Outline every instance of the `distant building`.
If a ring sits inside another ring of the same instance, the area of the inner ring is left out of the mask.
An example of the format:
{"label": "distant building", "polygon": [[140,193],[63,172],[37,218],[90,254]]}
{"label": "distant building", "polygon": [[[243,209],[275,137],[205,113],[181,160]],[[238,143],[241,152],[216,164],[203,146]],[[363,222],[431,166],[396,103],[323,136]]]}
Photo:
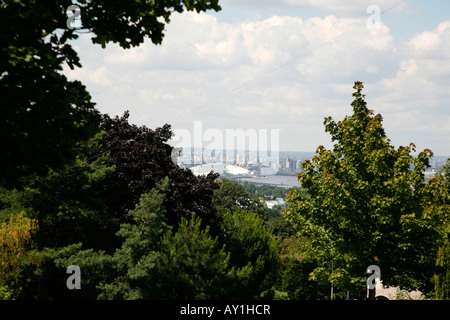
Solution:
{"label": "distant building", "polygon": [[433,170],[429,171],[425,171],[424,174],[425,181],[429,181],[428,180],[436,175],[436,172],[434,168]]}
{"label": "distant building", "polygon": [[285,202],[283,198],[276,198],[276,200],[266,200],[265,202],[266,206],[270,209],[277,205],[279,205],[283,207],[285,206]]}
{"label": "distant building", "polygon": [[279,204],[283,204],[284,206],[285,202],[283,198],[276,198],[275,202],[276,200]]}

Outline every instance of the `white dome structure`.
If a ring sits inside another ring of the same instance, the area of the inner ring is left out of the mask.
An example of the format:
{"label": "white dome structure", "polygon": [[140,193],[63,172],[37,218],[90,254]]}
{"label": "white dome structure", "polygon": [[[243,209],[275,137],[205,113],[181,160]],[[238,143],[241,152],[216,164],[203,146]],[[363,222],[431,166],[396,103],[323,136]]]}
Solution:
{"label": "white dome structure", "polygon": [[232,165],[227,165],[225,169],[225,172],[232,175],[249,175],[252,173],[249,170],[238,166]]}
{"label": "white dome structure", "polygon": [[250,170],[243,168],[239,166],[231,165],[225,165],[222,163],[207,163],[209,164],[204,164],[192,167],[190,169],[196,176],[209,174],[211,172],[219,173],[219,174],[242,175],[251,175],[253,174]]}

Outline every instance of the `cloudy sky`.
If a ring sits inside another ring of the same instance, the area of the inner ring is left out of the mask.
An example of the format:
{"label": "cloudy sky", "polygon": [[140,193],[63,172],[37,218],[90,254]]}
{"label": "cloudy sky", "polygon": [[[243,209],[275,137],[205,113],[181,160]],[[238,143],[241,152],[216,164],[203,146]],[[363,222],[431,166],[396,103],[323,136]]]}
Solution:
{"label": "cloudy sky", "polygon": [[121,114],[126,110],[130,111],[130,122],[153,128],[169,123],[174,130],[185,129],[193,132],[194,121],[202,121],[203,130],[211,128],[223,131],[227,129],[279,129],[280,149],[284,151],[315,151],[319,144],[331,148],[329,136],[324,132],[323,117],[331,116],[337,121],[350,114],[354,80],[363,81],[369,108],[382,115],[385,131],[396,147],[414,142],[419,152],[427,147],[437,155],[450,155],[450,0],[417,1],[383,0],[221,0],[222,11],[218,12],[177,14],[172,16],[162,45],[156,47],[149,40],[139,47],[125,50],[114,44],[109,45],[104,49],[91,43],[89,34],[85,34],[73,44],[80,57],[83,68],[65,72],[69,78],[81,80],[86,86],[100,110],[111,115]]}

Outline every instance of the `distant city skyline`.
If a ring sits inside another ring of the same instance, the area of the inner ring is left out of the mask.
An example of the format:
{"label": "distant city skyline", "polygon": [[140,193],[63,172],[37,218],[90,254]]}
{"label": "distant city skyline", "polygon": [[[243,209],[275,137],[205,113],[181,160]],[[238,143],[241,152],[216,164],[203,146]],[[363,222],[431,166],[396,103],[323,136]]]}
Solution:
{"label": "distant city skyline", "polygon": [[[271,176],[278,175],[295,176],[302,171],[302,164],[304,160],[313,158],[316,152],[290,151],[280,151],[276,157],[263,159],[260,161],[255,161],[255,157],[250,161],[248,161],[249,157],[243,155],[249,155],[250,150],[222,150],[227,156],[219,160],[206,156],[210,150],[204,150],[192,148],[184,152],[190,156],[192,160],[183,163],[188,157],[181,157],[177,158],[174,153],[173,161],[182,167],[192,169],[195,175],[199,175],[206,174],[213,171],[227,178],[239,179],[239,177],[246,177],[252,179],[246,181],[252,181],[256,183],[254,179],[263,176]],[[427,180],[431,177],[444,166],[449,156],[434,156],[430,161],[430,168],[425,170],[425,179]]]}

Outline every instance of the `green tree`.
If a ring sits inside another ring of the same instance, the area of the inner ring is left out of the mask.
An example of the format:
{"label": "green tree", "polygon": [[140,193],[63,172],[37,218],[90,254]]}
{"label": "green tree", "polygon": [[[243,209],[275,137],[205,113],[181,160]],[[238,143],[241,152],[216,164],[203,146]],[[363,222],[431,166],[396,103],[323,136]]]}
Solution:
{"label": "green tree", "polygon": [[447,239],[444,245],[440,247],[438,251],[436,264],[437,266],[437,271],[435,277],[435,291],[436,299],[443,300],[450,300],[450,243],[448,239]]}
{"label": "green tree", "polygon": [[267,209],[262,201],[246,192],[244,187],[237,182],[226,179],[221,179],[217,181],[219,188],[215,190],[213,202],[222,218],[221,230],[223,231],[219,236],[220,243],[225,245],[227,250],[230,254],[230,265],[233,269],[227,287],[227,298],[234,299],[254,299],[273,295],[273,287],[279,278],[280,261],[279,256],[279,248],[272,231],[271,227],[275,228],[277,224],[269,224],[269,218]]}
{"label": "green tree", "polygon": [[[37,285],[31,288],[26,288],[29,292],[21,297],[22,299],[59,300],[81,300],[96,299],[99,293],[98,287],[105,284],[113,281],[115,275],[117,261],[110,255],[101,250],[87,249],[83,248],[83,243],[79,243],[71,244],[61,248],[49,248],[41,252],[45,257],[42,267],[34,272],[35,276],[28,275],[29,281],[37,280]],[[67,267],[72,265],[76,265],[80,268],[81,276],[81,290],[68,290],[66,282],[70,275],[66,273]],[[40,290],[35,290],[37,286]]]}
{"label": "green tree", "polygon": [[115,277],[113,283],[107,283],[100,287],[99,299],[137,299],[148,298],[155,294],[155,285],[158,281],[159,274],[157,268],[158,261],[160,257],[160,239],[171,227],[165,222],[163,201],[168,191],[168,179],[165,179],[162,183],[148,193],[142,195],[140,202],[135,209],[129,212],[132,222],[123,224],[117,234],[124,239],[122,246],[114,253],[113,258],[115,262]]}
{"label": "green tree", "polygon": [[229,276],[229,266],[230,254],[225,250],[225,246],[220,247],[217,237],[213,239],[209,232],[209,228],[201,230],[201,220],[193,214],[189,221],[182,218],[180,224],[176,233],[167,232],[161,241],[162,250],[161,259],[159,266],[161,275],[158,280],[159,289],[157,291],[158,295],[152,297],[162,299],[223,299],[226,295],[226,288]]}
{"label": "green tree", "polygon": [[268,219],[265,223],[266,228],[269,230],[281,241],[285,238],[291,237],[291,236],[295,235],[296,231],[291,222],[286,220],[283,216],[277,216],[273,217],[273,216]]}
{"label": "green tree", "polygon": [[21,276],[21,273],[26,266],[31,264],[38,265],[42,262],[42,257],[34,247],[32,236],[38,227],[37,221],[27,217],[24,212],[15,216],[11,216],[9,221],[0,223],[0,300],[7,300],[15,297],[19,294],[17,284]]}
{"label": "green tree", "polygon": [[[3,207],[0,213],[0,218],[13,215],[19,210],[26,210],[29,216],[39,223],[39,227],[33,235],[33,241],[42,259],[42,264],[31,266],[21,272],[21,277],[16,285],[20,290],[17,299],[29,299],[76,298],[75,294],[66,288],[65,283],[66,276],[65,271],[70,264],[64,265],[55,261],[66,261],[64,259],[75,254],[75,250],[104,250],[113,251],[121,243],[116,235],[121,221],[109,215],[101,191],[104,187],[105,178],[109,176],[114,172],[114,168],[105,164],[108,154],[98,157],[94,153],[102,134],[98,135],[84,144],[78,144],[76,148],[77,156],[72,165],[57,171],[50,170],[45,178],[37,177],[28,180],[28,184],[21,191],[4,189],[0,198]],[[83,294],[89,295],[89,290],[83,290]]]}
{"label": "green tree", "polygon": [[246,192],[253,196],[257,196],[262,197],[266,199],[274,200],[277,198],[285,198],[289,190],[285,188],[281,187],[267,185],[255,186],[253,183],[245,182],[243,186]]}
{"label": "green tree", "polygon": [[[47,177],[30,180],[28,186],[21,191],[0,189],[0,218],[4,220],[25,208],[30,209],[30,215],[41,222],[35,239],[43,259],[41,266],[29,266],[16,286],[21,288],[19,299],[157,299],[163,296],[167,298],[212,299],[241,297],[251,299],[271,296],[271,289],[277,280],[279,259],[276,241],[257,214],[244,210],[237,205],[232,214],[223,208],[210,214],[208,207],[213,207],[211,195],[216,186],[215,176],[198,179],[189,171],[180,169],[170,161],[171,150],[163,143],[170,135],[169,128],[160,128],[155,131],[130,125],[116,118],[109,129],[87,143],[78,145],[76,162],[64,170],[50,172]],[[78,265],[82,271],[82,290],[67,290],[65,282],[67,278],[66,269],[68,265]],[[120,198],[120,191],[127,196],[122,206],[119,201],[109,202],[109,190]],[[166,173],[164,183],[151,187],[156,179]],[[134,196],[143,191],[138,201],[130,201],[128,195]],[[153,150],[143,155],[141,150],[146,148]],[[187,209],[192,213],[189,219],[185,217]],[[211,225],[216,228],[215,235],[211,231]],[[180,269],[185,273],[175,276]],[[184,191],[185,197],[176,196]],[[196,207],[202,215],[197,214]]]}
{"label": "green tree", "polygon": [[217,181],[219,188],[215,190],[214,194],[214,198],[213,202],[217,210],[227,210],[232,213],[237,210],[243,210],[256,213],[264,220],[268,218],[268,213],[265,207],[263,202],[256,197],[246,192],[245,188],[235,181],[230,180],[226,179],[221,179]]}
{"label": "green tree", "polygon": [[158,187],[142,197],[139,205],[129,213],[133,218],[133,222],[122,225],[119,235],[125,238],[121,248],[117,250],[113,257],[116,262],[115,278],[111,282],[100,285],[100,299],[236,299],[240,298],[253,299],[267,296],[277,280],[279,266],[278,249],[273,237],[263,226],[263,221],[254,213],[239,211],[223,213],[223,234],[219,237],[213,237],[209,232],[209,227],[203,228],[199,217],[192,215],[190,220],[182,218],[176,230],[167,224],[163,202],[169,191],[167,178]]}
{"label": "green tree", "polygon": [[[243,186],[235,181],[225,179],[221,179],[217,181],[219,188],[214,191],[214,198],[213,202],[217,209],[218,210],[227,210],[232,213],[237,210],[242,210],[255,213],[264,221],[264,226],[273,234],[280,238],[286,237],[294,234],[295,232],[290,222],[285,220],[280,214],[281,208],[279,205],[275,206],[271,209],[267,208],[262,198],[256,197],[256,192],[250,193],[253,189],[253,191],[257,190],[253,184],[245,183]],[[272,191],[276,189],[268,189]]]}
{"label": "green tree", "polygon": [[72,165],[57,171],[50,170],[48,175],[44,178],[37,178],[32,180],[22,193],[22,205],[30,210],[30,215],[39,222],[40,228],[36,235],[36,243],[41,248],[61,248],[68,245],[79,243],[83,243],[83,248],[107,249],[111,250],[118,242],[115,237],[120,221],[108,213],[105,200],[102,196],[105,186],[104,181],[114,173],[115,167],[105,164],[109,156],[106,152],[99,158],[95,153],[102,134],[98,135],[86,143],[78,145],[76,158]]}
{"label": "green tree", "polygon": [[[5,0],[0,3],[0,26],[2,30],[0,37],[0,128],[0,147],[2,151],[0,162],[0,185],[10,188],[20,186],[21,182],[19,178],[33,174],[45,175],[49,169],[59,169],[74,159],[76,155],[74,147],[78,142],[88,140],[98,131],[99,115],[85,87],[78,81],[69,81],[61,72],[63,65],[67,64],[70,68],[81,67],[79,57],[69,42],[77,39],[79,30],[67,27],[68,16],[66,12],[69,6],[73,4],[71,0],[54,1],[46,0]],[[218,0],[174,0],[140,1],[101,0],[97,1],[80,0],[75,3],[80,7],[83,31],[93,33],[92,41],[105,47],[107,43],[114,42],[125,48],[140,45],[147,36],[154,44],[161,44],[164,34],[164,26],[168,23],[173,12],[219,10]]]}
{"label": "green tree", "polygon": [[427,210],[429,215],[436,218],[435,224],[439,227],[440,232],[446,236],[450,235],[450,157],[446,162],[446,163],[441,170],[437,172],[437,174],[430,179],[428,183],[429,190],[428,197],[428,208]]}
{"label": "green tree", "polygon": [[449,241],[450,233],[450,159],[447,159],[447,161],[443,168],[429,181],[430,191],[430,204],[428,209],[430,213],[434,212],[436,217],[438,217],[436,223],[444,236],[444,243],[439,249],[437,255],[436,264],[437,268],[435,276],[435,293],[437,299],[450,299],[450,245]]}
{"label": "green tree", "polygon": [[[67,18],[64,11],[71,2],[67,1],[2,1],[0,8],[0,25],[3,31],[0,37],[0,93],[2,97],[0,111],[0,144],[3,154],[0,164],[0,185],[10,187],[19,187],[21,182],[19,178],[36,173],[44,176],[50,168],[61,168],[76,156],[73,148],[80,140],[86,140],[98,131],[99,118],[89,95],[84,86],[78,81],[69,81],[61,72],[63,63],[67,63],[72,68],[80,65],[77,55],[67,41],[76,37],[73,32],[63,27]],[[57,28],[66,29],[62,36],[58,38]]]}
{"label": "green tree", "polygon": [[230,253],[230,266],[235,269],[231,271],[233,275],[228,284],[228,299],[250,299],[267,298],[273,295],[273,287],[279,279],[279,270],[280,266],[279,249],[278,245],[272,233],[265,227],[264,221],[255,213],[242,210],[236,210],[232,213],[226,210],[222,211],[223,219],[223,233],[221,236],[221,243],[225,244],[226,248]]}
{"label": "green tree", "polygon": [[299,260],[295,258],[285,257],[283,263],[283,267],[284,269],[282,274],[280,290],[287,292],[289,300],[316,300],[320,298],[325,298],[319,291],[320,287],[316,281],[309,279],[309,276],[316,266],[315,262],[304,260]]}
{"label": "green tree", "polygon": [[[352,105],[353,114],[336,123],[329,117],[324,120],[325,131],[329,133],[334,144],[333,150],[327,150],[323,146],[319,146],[313,159],[303,161],[303,171],[298,175],[304,194],[295,189],[291,190],[289,197],[290,207],[283,212],[284,216],[293,222],[301,235],[310,237],[312,243],[310,252],[320,263],[311,274],[313,279],[330,281],[340,289],[356,292],[364,288],[367,276],[364,272],[368,266],[374,264],[380,266],[383,285],[398,285],[408,289],[419,289],[425,292],[432,291],[432,277],[439,234],[434,226],[435,217],[425,211],[428,188],[424,181],[423,171],[428,167],[432,152],[427,149],[421,152],[415,157],[410,153],[415,151],[415,146],[393,148],[382,127],[382,116],[368,109],[362,93],[363,86],[362,82],[355,82]],[[335,269],[330,268],[333,260]]]}
{"label": "green tree", "polygon": [[[72,257],[78,259],[74,249],[91,250],[112,255],[122,244],[124,237],[116,235],[122,225],[134,221],[129,213],[139,204],[140,196],[151,191],[161,179],[168,175],[171,187],[164,198],[164,211],[165,223],[176,231],[182,218],[189,219],[192,212],[196,212],[204,228],[209,227],[209,232],[213,238],[219,234],[221,221],[212,202],[213,191],[217,186],[215,180],[217,175],[212,174],[206,177],[195,177],[191,171],[182,169],[171,161],[171,148],[166,142],[172,134],[168,125],[154,130],[129,124],[126,116],[112,119],[105,115],[103,119],[102,132],[88,142],[76,145],[77,156],[73,164],[62,170],[55,171],[51,170],[47,176],[30,179],[22,191],[1,189],[0,198],[1,219],[26,209],[30,212],[30,216],[39,221],[40,227],[35,237],[37,246],[46,252],[46,262],[37,270],[29,271],[30,281],[21,285],[24,289],[21,298],[74,298],[78,296],[66,289],[63,281],[66,267],[53,260],[64,261]],[[95,287],[83,290],[84,298],[95,298],[97,294]],[[40,277],[30,277],[36,272]],[[103,261],[101,257],[97,257],[98,262]],[[82,257],[88,256],[84,252]]]}

